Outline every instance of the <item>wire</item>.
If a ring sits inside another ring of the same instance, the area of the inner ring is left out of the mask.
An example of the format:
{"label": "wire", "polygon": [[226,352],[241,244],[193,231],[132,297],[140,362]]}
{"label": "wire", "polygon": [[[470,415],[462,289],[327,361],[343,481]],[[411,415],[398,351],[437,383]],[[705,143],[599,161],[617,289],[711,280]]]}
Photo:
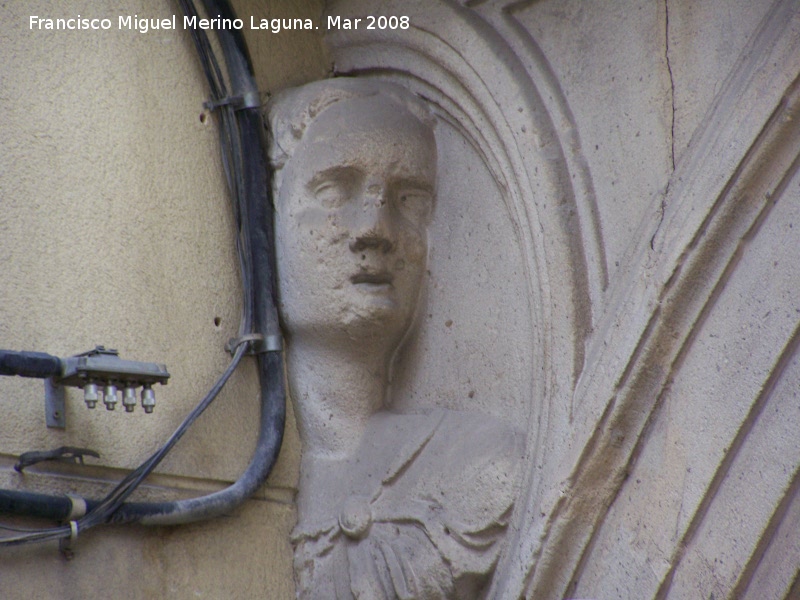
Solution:
{"label": "wire", "polygon": [[204,398],[190,413],[162,447],[136,469],[123,479],[110,494],[77,522],[82,530],[107,522],[116,510],[159,464],[195,421],[215,399],[239,364],[245,351],[245,345],[241,344],[237,349],[229,366]]}

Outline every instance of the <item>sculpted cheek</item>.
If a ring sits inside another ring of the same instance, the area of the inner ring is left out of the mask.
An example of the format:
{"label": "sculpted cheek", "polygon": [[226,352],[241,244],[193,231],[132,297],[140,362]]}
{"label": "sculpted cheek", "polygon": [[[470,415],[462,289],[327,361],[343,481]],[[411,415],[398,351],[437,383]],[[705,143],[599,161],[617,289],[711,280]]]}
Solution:
{"label": "sculpted cheek", "polygon": [[295,221],[291,226],[294,231],[294,241],[297,248],[308,255],[306,259],[312,259],[317,263],[329,261],[325,257],[336,251],[336,247],[342,245],[347,238],[347,232],[340,227],[338,217],[325,209],[317,207],[310,207],[299,210],[296,215]]}
{"label": "sculpted cheek", "polygon": [[330,232],[326,238],[329,245],[333,247],[339,247],[344,246],[347,241],[348,241],[350,236],[348,230],[341,228],[336,228]]}
{"label": "sculpted cheek", "polygon": [[403,268],[423,267],[427,258],[427,246],[425,238],[414,231],[407,231],[402,235],[403,255]]}
{"label": "sculpted cheek", "polygon": [[290,214],[289,218],[293,220],[299,230],[305,230],[308,235],[312,235],[321,233],[327,228],[327,211],[318,207],[307,207],[299,210],[294,215]]}

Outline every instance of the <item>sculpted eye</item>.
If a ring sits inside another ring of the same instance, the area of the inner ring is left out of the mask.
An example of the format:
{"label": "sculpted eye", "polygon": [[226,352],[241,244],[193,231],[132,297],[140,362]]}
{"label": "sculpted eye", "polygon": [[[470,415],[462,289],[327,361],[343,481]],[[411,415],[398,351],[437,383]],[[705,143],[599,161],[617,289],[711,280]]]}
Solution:
{"label": "sculpted eye", "polygon": [[397,195],[397,205],[399,210],[405,217],[413,222],[423,222],[427,220],[430,215],[432,207],[433,197],[430,192],[420,189],[401,189]]}
{"label": "sculpted eye", "polygon": [[333,208],[338,207],[345,203],[350,197],[350,187],[347,182],[336,180],[327,180],[320,183],[314,187],[314,195],[321,204],[329,208]]}
{"label": "sculpted eye", "polygon": [[307,184],[308,191],[314,196],[321,206],[330,209],[340,207],[355,197],[357,188],[363,176],[358,170],[348,167],[335,167],[318,172]]}

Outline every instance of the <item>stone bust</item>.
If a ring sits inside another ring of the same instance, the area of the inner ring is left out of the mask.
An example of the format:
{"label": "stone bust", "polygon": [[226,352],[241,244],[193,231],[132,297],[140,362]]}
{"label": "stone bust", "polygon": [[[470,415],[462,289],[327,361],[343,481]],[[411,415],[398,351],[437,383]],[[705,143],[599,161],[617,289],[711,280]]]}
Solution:
{"label": "stone bust", "polygon": [[287,340],[289,382],[303,448],[298,501],[298,522],[292,536],[299,598],[480,598],[492,577],[515,497],[523,439],[508,423],[477,413],[436,410],[426,414],[393,413],[388,393],[392,362],[414,320],[426,269],[427,228],[435,203],[437,155],[433,118],[424,103],[401,87],[373,80],[342,78],[314,83],[279,94],[270,104],[271,157],[275,170],[276,239],[280,302]]}

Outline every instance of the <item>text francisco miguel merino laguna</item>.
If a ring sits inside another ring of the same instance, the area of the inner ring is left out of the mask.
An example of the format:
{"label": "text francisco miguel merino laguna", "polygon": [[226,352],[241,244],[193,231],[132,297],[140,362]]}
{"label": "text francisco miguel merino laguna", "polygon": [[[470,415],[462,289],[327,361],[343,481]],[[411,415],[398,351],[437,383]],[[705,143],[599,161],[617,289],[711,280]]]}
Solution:
{"label": "text francisco miguel merino laguna", "polygon": [[[89,18],[78,16],[69,18],[52,18],[36,16],[29,16],[29,29],[44,30],[108,30],[113,28],[114,22],[108,18]],[[169,18],[142,18],[137,15],[117,16],[117,29],[138,31],[144,34],[152,30],[177,29],[178,20],[174,14]],[[357,29],[362,21],[370,20],[373,24],[369,28],[374,28],[377,23],[381,29],[388,28],[408,28],[409,17],[368,17],[364,19],[351,19],[328,16],[327,29]],[[282,30],[301,29],[318,29],[311,19],[287,18],[257,19],[251,16],[249,20],[250,29],[259,30],[267,30],[276,33]],[[238,18],[233,19],[217,17],[208,19],[195,16],[184,16],[182,21],[183,29],[226,30],[245,28],[245,22]]]}

